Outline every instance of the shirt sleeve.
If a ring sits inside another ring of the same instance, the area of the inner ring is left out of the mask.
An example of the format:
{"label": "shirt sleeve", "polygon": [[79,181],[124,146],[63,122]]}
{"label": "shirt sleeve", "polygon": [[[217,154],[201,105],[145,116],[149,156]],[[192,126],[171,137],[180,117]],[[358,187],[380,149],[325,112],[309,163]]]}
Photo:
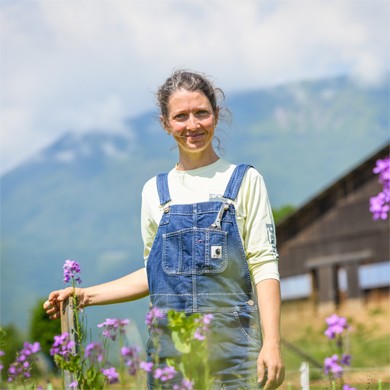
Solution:
{"label": "shirt sleeve", "polygon": [[141,233],[143,241],[144,247],[144,254],[143,252],[145,267],[151,250],[158,227],[155,216],[156,210],[154,210],[156,207],[156,202],[155,195],[153,189],[156,185],[155,183],[155,179],[152,179],[145,184],[142,192],[141,215]]}
{"label": "shirt sleeve", "polygon": [[270,204],[266,187],[262,176],[254,169],[250,169],[247,173],[242,189],[244,220],[243,238],[249,269],[255,284],[266,279],[280,279],[278,268],[278,256],[276,244],[276,234],[272,211]]}

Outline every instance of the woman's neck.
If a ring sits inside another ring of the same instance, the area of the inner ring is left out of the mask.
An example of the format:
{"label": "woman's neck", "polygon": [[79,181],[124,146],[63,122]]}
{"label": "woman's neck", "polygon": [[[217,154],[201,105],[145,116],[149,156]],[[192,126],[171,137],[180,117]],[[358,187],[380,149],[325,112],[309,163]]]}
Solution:
{"label": "woman's neck", "polygon": [[176,169],[180,171],[184,171],[197,169],[211,164],[218,161],[219,157],[213,149],[208,153],[202,153],[198,154],[182,153],[179,152],[179,161],[176,165]]}

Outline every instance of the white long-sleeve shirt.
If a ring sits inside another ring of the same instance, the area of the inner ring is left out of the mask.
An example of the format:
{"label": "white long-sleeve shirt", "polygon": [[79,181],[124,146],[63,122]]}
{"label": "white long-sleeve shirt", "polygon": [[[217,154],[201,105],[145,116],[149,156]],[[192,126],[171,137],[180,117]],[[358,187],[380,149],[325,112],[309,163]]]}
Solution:
{"label": "white long-sleeve shirt", "polygon": [[[262,176],[256,169],[250,168],[245,175],[236,200],[232,202],[235,206],[237,223],[251,274],[255,284],[265,279],[279,279],[278,264],[278,256],[276,246],[276,237],[273,217],[265,184]],[[168,183],[171,200],[171,204],[192,204],[211,200],[222,199],[225,190],[235,166],[220,158],[217,162],[194,170],[184,171],[173,169],[168,173]],[[144,243],[144,258],[146,264],[158,227],[163,211],[159,199],[156,182],[156,176],[145,183],[142,194],[141,225],[142,236]]]}

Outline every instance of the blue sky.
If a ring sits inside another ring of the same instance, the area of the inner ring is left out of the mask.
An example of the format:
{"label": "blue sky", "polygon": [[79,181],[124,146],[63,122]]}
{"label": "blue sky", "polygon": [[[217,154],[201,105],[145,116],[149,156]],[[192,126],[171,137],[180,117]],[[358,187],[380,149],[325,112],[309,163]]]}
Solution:
{"label": "blue sky", "polygon": [[36,153],[66,131],[82,133],[96,129],[114,132],[123,131],[123,119],[154,108],[154,92],[174,68],[182,67],[202,71],[212,76],[216,84],[228,92],[266,87],[295,80],[308,79],[344,73],[365,84],[378,84],[389,69],[389,0],[242,0],[1,0],[0,9],[1,152],[0,163],[2,173],[8,171]]}

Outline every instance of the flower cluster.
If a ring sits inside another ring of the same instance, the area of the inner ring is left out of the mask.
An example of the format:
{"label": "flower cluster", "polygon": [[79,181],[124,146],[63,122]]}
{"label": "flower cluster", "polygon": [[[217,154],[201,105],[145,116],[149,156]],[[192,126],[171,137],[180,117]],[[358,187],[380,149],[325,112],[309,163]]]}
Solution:
{"label": "flower cluster", "polygon": [[161,368],[157,368],[154,373],[154,378],[163,381],[161,382],[165,382],[171,380],[177,373],[174,367],[170,366],[168,366]]}
{"label": "flower cluster", "polygon": [[103,336],[112,340],[113,341],[115,341],[118,334],[124,334],[125,332],[125,326],[129,324],[131,322],[127,319],[117,319],[107,318],[105,322],[98,324],[98,328],[104,328],[102,334]]}
{"label": "flower cluster", "polygon": [[175,377],[177,373],[176,369],[172,366],[158,367],[153,371],[154,365],[153,362],[141,362],[140,364],[140,368],[144,370],[146,372],[151,373],[153,372],[153,377],[163,382],[165,382],[170,380]]}
{"label": "flower cluster", "polygon": [[75,283],[81,284],[82,282],[81,278],[80,278],[79,274],[81,271],[79,263],[75,260],[68,260],[70,259],[66,260],[64,266],[63,265],[64,274],[64,278],[63,279],[65,283],[69,283],[71,281]]}
{"label": "flower cluster", "polygon": [[[1,361],[0,362],[0,373],[1,375],[1,371],[2,371],[4,367]],[[2,355],[3,357],[5,353],[4,352],[4,351],[0,350],[0,358]]]}
{"label": "flower cluster", "polygon": [[380,219],[384,220],[388,218],[388,214],[390,210],[390,156],[386,157],[387,158],[377,160],[375,168],[373,170],[374,173],[379,175],[379,181],[383,186],[383,190],[376,195],[370,198],[370,206],[369,210],[373,215],[373,219],[376,220]]}
{"label": "flower cluster", "polygon": [[324,372],[327,376],[333,380],[339,380],[342,384],[342,390],[357,390],[342,382],[344,381],[342,379],[344,372],[344,366],[351,366],[351,355],[343,353],[343,341],[342,339],[344,331],[351,329],[345,317],[341,317],[335,314],[334,314],[326,318],[326,322],[328,326],[324,333],[328,339],[336,342],[336,346],[338,349],[341,356],[341,359],[338,354],[334,354],[330,357],[326,357],[324,361]]}
{"label": "flower cluster", "polygon": [[196,321],[199,323],[199,327],[196,330],[194,334],[194,338],[198,340],[202,341],[206,339],[206,335],[209,331],[209,326],[211,322],[214,317],[212,314],[205,314],[203,317]]}
{"label": "flower cluster", "polygon": [[328,338],[329,339],[333,339],[338,335],[342,334],[343,331],[349,328],[349,326],[345,317],[340,317],[336,314],[331,315],[331,316],[326,318],[326,322],[328,325],[328,327],[324,333]]}
{"label": "flower cluster", "polygon": [[116,370],[115,367],[112,367],[107,369],[102,369],[102,372],[103,374],[106,378],[109,384],[119,383],[119,375]]}
{"label": "flower cluster", "polygon": [[343,374],[343,366],[350,366],[351,362],[351,355],[347,354],[343,354],[341,359],[339,359],[339,355],[335,354],[330,357],[325,358],[324,365],[324,371],[326,375],[331,375],[335,377],[336,378],[340,378]]}
{"label": "flower cluster", "polygon": [[189,380],[183,379],[181,383],[180,384],[176,384],[173,386],[173,390],[192,390],[194,389],[193,385],[194,386],[193,382]]}
{"label": "flower cluster", "polygon": [[128,369],[129,374],[133,376],[135,376],[140,365],[140,357],[139,359],[140,348],[138,347],[122,347],[121,350],[121,354],[125,360],[125,364]]}
{"label": "flower cluster", "polygon": [[66,359],[69,355],[73,354],[73,351],[76,345],[75,341],[71,340],[68,332],[64,332],[63,334],[54,336],[54,342],[51,349],[50,350],[50,356],[59,355]]}
{"label": "flower cluster", "polygon": [[164,313],[159,309],[160,308],[154,307],[147,313],[145,322],[148,327],[151,327],[155,325],[155,320],[157,320],[165,318],[165,317]]}
{"label": "flower cluster", "polygon": [[23,348],[17,355],[15,362],[11,364],[8,370],[8,382],[13,382],[18,379],[27,379],[31,377],[31,365],[35,354],[40,351],[40,346],[39,342],[35,342],[32,344],[25,342]]}
{"label": "flower cluster", "polygon": [[104,355],[105,352],[102,344],[98,342],[92,342],[86,346],[84,353],[84,357],[88,358],[89,360],[92,364],[97,362],[101,363],[103,361]]}

